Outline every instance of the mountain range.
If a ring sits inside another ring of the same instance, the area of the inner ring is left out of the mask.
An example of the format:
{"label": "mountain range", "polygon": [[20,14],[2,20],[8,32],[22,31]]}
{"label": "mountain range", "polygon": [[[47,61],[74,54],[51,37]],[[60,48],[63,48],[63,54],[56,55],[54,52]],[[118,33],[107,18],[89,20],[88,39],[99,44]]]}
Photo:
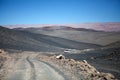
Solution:
{"label": "mountain range", "polygon": [[0,27],[0,48],[11,49],[27,50],[36,51],[56,51],[63,50],[67,48],[74,49],[80,49],[95,48],[101,47],[101,45],[94,44],[82,42],[75,41],[59,37],[51,36],[43,34],[32,33],[32,32],[20,30],[13,29],[9,29],[4,27]]}
{"label": "mountain range", "polygon": [[36,28],[37,27],[23,28],[13,28],[16,30],[22,31],[26,31],[37,34],[41,34],[51,36],[62,38],[75,41],[80,42],[95,44],[104,46],[109,44],[120,40],[120,32],[111,32],[99,31],[91,29],[81,28],[75,28],[68,26],[44,26],[46,27],[42,27]]}
{"label": "mountain range", "polygon": [[[34,27],[26,26],[24,25],[20,27],[14,25],[15,27],[11,29],[10,28],[10,26],[6,26],[4,27],[0,26],[0,48],[10,48],[15,49],[39,51],[54,51],[63,50],[67,48],[68,49],[79,49],[79,50],[83,49],[96,48],[109,45],[113,43],[119,42],[120,40],[120,33],[118,28],[118,30],[117,32],[112,30],[109,32],[102,30],[97,30],[90,28],[91,29],[87,28],[79,27],[63,26],[62,25],[58,26],[59,25],[55,26],[55,25],[53,26],[49,25],[45,26],[45,25],[42,27],[38,27],[39,25]],[[117,26],[116,30],[118,27],[119,29],[119,23],[96,23],[96,24],[93,25],[98,25],[100,26],[103,25],[109,26],[110,25],[114,27],[115,26]],[[93,24],[94,23],[87,23],[83,25],[86,25],[92,26]],[[107,29],[105,26],[104,27]],[[5,28],[8,27],[9,27],[9,28]],[[111,26],[110,28],[112,29]],[[82,25],[84,24],[80,24]],[[89,25],[90,24],[92,25]],[[93,26],[94,27],[96,26]]]}
{"label": "mountain range", "polygon": [[9,25],[2,25],[2,26],[10,28],[16,28],[20,27],[24,28],[37,27],[37,28],[40,27],[53,26],[69,26],[75,28],[82,28],[91,29],[99,31],[101,31],[114,32],[112,31],[119,32],[120,30],[120,22],[100,22],[96,23],[83,23],[69,24],[23,24]]}

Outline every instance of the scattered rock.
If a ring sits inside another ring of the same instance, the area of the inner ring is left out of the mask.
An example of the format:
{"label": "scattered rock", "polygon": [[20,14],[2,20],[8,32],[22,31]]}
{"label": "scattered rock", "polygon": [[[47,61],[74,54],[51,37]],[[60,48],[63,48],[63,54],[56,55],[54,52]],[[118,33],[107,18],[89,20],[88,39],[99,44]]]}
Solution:
{"label": "scattered rock", "polygon": [[40,57],[41,60],[46,62],[52,65],[57,67],[57,68],[61,69],[62,72],[69,74],[71,74],[71,76],[69,76],[71,80],[81,80],[79,79],[84,80],[118,80],[116,79],[115,78],[112,74],[108,73],[102,73],[97,70],[92,66],[85,60],[81,61],[77,61],[73,59],[64,59],[66,58],[62,55],[54,56],[56,55],[50,57],[44,56],[43,55],[41,59]]}
{"label": "scattered rock", "polygon": [[87,61],[85,60],[82,61],[85,63],[87,63]]}
{"label": "scattered rock", "polygon": [[59,55],[55,57],[57,58],[55,59],[65,59],[65,56],[61,55]]}
{"label": "scattered rock", "polygon": [[4,50],[0,49],[0,54],[4,54],[6,52]]}

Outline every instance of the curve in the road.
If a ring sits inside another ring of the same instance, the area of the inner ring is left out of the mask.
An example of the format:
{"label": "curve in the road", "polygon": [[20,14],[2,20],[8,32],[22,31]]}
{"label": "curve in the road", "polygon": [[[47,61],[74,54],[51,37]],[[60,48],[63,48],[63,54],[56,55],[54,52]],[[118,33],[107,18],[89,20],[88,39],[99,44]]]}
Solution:
{"label": "curve in the road", "polygon": [[12,69],[8,70],[8,74],[6,76],[4,80],[66,80],[64,76],[62,75],[52,67],[48,65],[43,62],[41,62],[34,58],[30,57],[26,57],[28,56],[22,58],[22,56],[17,62],[16,60],[16,64],[13,63],[15,62],[8,63],[10,64],[8,66],[12,63],[15,65],[11,66],[13,67]]}
{"label": "curve in the road", "polygon": [[31,67],[31,74],[30,78],[31,76],[30,80],[36,80],[36,78],[35,67],[33,63],[29,60],[29,57],[27,57],[26,60],[27,60]]}

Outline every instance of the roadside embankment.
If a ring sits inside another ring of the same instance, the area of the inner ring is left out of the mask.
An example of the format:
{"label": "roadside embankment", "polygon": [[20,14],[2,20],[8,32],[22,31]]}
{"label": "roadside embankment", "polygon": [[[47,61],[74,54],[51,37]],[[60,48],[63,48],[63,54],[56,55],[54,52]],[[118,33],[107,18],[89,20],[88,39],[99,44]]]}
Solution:
{"label": "roadside embankment", "polygon": [[4,77],[6,73],[6,69],[4,69],[4,65],[6,61],[11,59],[11,58],[4,50],[0,49],[0,80]]}
{"label": "roadside embankment", "polygon": [[39,59],[42,61],[49,63],[49,64],[54,66],[60,70],[60,71],[64,72],[64,75],[70,78],[68,79],[71,80],[118,80],[112,75],[113,74],[100,72],[97,70],[92,66],[85,60],[81,61],[76,61],[73,59],[65,59],[65,57],[60,57],[55,55],[53,56],[48,56],[50,57],[43,55],[39,55]]}

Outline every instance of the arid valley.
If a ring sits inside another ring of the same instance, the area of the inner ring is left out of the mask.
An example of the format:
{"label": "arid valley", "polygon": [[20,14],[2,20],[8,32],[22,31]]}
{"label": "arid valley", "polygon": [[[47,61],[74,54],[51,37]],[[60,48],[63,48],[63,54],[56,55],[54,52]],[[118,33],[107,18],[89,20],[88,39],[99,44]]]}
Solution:
{"label": "arid valley", "polygon": [[[98,27],[94,29],[84,28],[77,28],[66,25],[53,25],[46,25],[42,27],[18,27],[6,28],[9,26],[0,26],[0,80],[119,80],[120,78],[120,31],[118,30],[120,26],[120,23],[97,23],[93,26],[99,26]],[[107,27],[105,26],[110,26],[110,25],[118,29],[114,29],[112,28],[106,29]],[[87,25],[92,26],[94,24],[84,24],[83,26]],[[100,29],[97,28],[101,26],[104,28]],[[108,30],[110,31],[105,31]]]}

